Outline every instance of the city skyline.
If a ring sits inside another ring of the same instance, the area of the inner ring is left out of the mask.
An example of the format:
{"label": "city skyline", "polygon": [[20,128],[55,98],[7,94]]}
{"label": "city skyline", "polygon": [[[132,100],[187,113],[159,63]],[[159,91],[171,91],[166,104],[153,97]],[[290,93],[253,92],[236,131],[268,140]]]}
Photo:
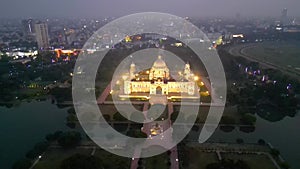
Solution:
{"label": "city skyline", "polygon": [[0,10],[0,18],[23,18],[54,17],[77,17],[81,18],[92,17],[106,17],[113,16],[117,17],[134,13],[143,12],[159,12],[170,13],[176,15],[183,16],[200,17],[215,16],[234,17],[238,14],[243,17],[255,16],[258,17],[280,17],[282,9],[287,8],[288,10],[288,16],[295,17],[300,17],[300,12],[297,7],[300,6],[300,2],[292,0],[283,1],[277,0],[268,0],[260,1],[256,0],[252,1],[240,1],[230,0],[226,1],[218,0],[213,1],[201,0],[192,0],[188,2],[167,0],[162,2],[157,0],[149,1],[141,1],[129,0],[125,1],[117,0],[102,2],[94,0],[82,1],[75,1],[71,3],[66,1],[60,1],[56,0],[52,1],[41,1],[35,0],[21,1],[13,0],[15,1],[2,0]]}

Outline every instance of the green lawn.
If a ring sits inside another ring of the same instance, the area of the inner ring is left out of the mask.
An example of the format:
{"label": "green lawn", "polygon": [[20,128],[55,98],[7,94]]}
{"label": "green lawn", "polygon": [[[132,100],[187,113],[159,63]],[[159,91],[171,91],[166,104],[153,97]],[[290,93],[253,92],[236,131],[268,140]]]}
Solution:
{"label": "green lawn", "polygon": [[94,155],[95,156],[101,159],[102,162],[105,168],[110,169],[130,169],[131,159],[115,155],[102,149],[97,149]]}
{"label": "green lawn", "polygon": [[245,161],[250,167],[252,169],[276,169],[276,168],[270,159],[265,155],[246,154],[245,154],[227,153],[223,153],[221,154],[224,159],[241,160]]}
{"label": "green lawn", "polygon": [[[224,110],[223,116],[228,116],[233,118],[237,124],[239,123],[241,116],[241,114],[237,111],[237,107],[226,107]],[[209,110],[209,107],[200,106],[199,108],[198,119],[197,123],[205,123]],[[180,106],[174,106],[174,112],[180,110]],[[185,118],[189,116],[189,115],[187,112],[185,115]]]}
{"label": "green lawn", "polygon": [[43,156],[43,157],[37,164],[34,168],[35,169],[60,169],[60,165],[63,160],[73,155],[78,153],[87,155],[91,154],[92,150],[90,149],[69,149],[71,150],[57,149],[51,148],[46,151],[46,152]]}
{"label": "green lawn", "polygon": [[184,164],[187,165],[185,168],[194,169],[205,169],[208,164],[218,162],[217,156],[216,153],[209,153],[203,152],[196,148],[192,147],[187,147],[187,152],[184,154],[186,154],[185,158],[187,159],[182,159],[185,161]]}
{"label": "green lawn", "polygon": [[[49,148],[51,149],[47,150],[43,157],[37,164],[34,168],[35,169],[60,169],[60,165],[63,160],[69,157],[78,153],[79,154],[91,155],[92,151],[93,151],[92,148],[76,148],[68,150]],[[101,161],[106,169],[129,169],[131,160],[128,158],[126,158],[114,155],[106,151],[101,149],[97,149],[94,155],[95,156],[101,159]]]}
{"label": "green lawn", "polygon": [[171,167],[168,164],[169,160],[169,156],[165,153],[163,154],[161,154],[153,157],[147,158],[145,160],[145,168],[148,169],[168,169]]}
{"label": "green lawn", "polygon": [[286,67],[291,66],[294,68],[299,68],[300,62],[299,58],[300,54],[300,52],[299,48],[300,42],[296,41],[290,41],[288,42],[266,42],[255,44],[257,46],[253,47],[250,47],[243,50],[243,52],[252,57],[265,61],[270,62],[279,66]]}

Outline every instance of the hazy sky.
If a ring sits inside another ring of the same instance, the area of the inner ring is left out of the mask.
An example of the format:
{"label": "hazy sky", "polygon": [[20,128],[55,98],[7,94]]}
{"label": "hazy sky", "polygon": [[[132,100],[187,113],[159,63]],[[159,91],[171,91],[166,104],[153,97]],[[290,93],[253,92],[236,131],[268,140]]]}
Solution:
{"label": "hazy sky", "polygon": [[0,0],[0,17],[3,18],[20,17],[24,18],[31,17],[95,17],[120,16],[138,12],[164,12],[182,16],[230,16],[234,17],[238,12],[242,16],[266,16],[279,17],[280,13],[283,8],[288,8],[289,16],[300,16],[300,0]]}

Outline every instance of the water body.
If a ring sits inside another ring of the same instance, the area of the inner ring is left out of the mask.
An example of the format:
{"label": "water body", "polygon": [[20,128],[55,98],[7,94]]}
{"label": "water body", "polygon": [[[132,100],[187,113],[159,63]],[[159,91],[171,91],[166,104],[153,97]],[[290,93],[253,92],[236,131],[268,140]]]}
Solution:
{"label": "water body", "polygon": [[[32,149],[35,144],[43,140],[46,134],[54,132],[58,130],[65,130],[69,129],[65,124],[65,119],[67,115],[67,108],[63,109],[58,108],[49,101],[42,102],[22,103],[19,107],[8,108],[0,107],[0,169],[10,169],[12,164],[17,160],[25,157],[26,152]],[[235,142],[237,138],[242,138],[246,142],[256,143],[258,139],[263,139],[270,143],[281,152],[282,156],[292,167],[292,169],[300,169],[300,136],[299,132],[300,116],[299,112],[294,118],[286,117],[282,120],[278,122],[269,122],[257,116],[256,130],[252,133],[246,133],[242,132],[237,128],[233,131],[229,133],[226,133],[220,130],[216,131],[210,140],[217,141],[222,141]]]}
{"label": "water body", "polygon": [[233,131],[229,133],[226,133],[220,130],[216,131],[210,140],[217,141],[222,141],[235,142],[237,138],[242,138],[246,143],[248,142],[253,143],[257,143],[258,139],[263,139],[267,142],[271,143],[276,149],[279,149],[284,160],[285,160],[291,165],[291,169],[300,169],[300,136],[299,131],[300,117],[300,113],[298,112],[295,117],[291,118],[292,117],[286,117],[282,120],[277,122],[270,122],[263,119],[257,116],[256,128],[254,132],[250,133],[246,133],[242,132],[237,128]]}
{"label": "water body", "polygon": [[66,130],[65,119],[67,115],[67,108],[60,109],[55,105],[51,104],[51,101],[47,101],[39,102],[34,101],[30,103],[23,102],[17,107],[10,108],[0,107],[0,169],[10,169],[12,165],[16,160],[24,158],[26,153],[33,148],[36,143],[42,141],[48,133],[52,133],[58,130]]}

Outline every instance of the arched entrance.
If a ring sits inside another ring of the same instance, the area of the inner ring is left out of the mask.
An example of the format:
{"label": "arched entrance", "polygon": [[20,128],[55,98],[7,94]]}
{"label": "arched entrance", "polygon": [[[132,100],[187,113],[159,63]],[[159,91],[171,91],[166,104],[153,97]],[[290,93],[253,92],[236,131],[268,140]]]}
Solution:
{"label": "arched entrance", "polygon": [[157,94],[161,95],[162,93],[162,87],[158,86],[156,89],[156,94]]}

